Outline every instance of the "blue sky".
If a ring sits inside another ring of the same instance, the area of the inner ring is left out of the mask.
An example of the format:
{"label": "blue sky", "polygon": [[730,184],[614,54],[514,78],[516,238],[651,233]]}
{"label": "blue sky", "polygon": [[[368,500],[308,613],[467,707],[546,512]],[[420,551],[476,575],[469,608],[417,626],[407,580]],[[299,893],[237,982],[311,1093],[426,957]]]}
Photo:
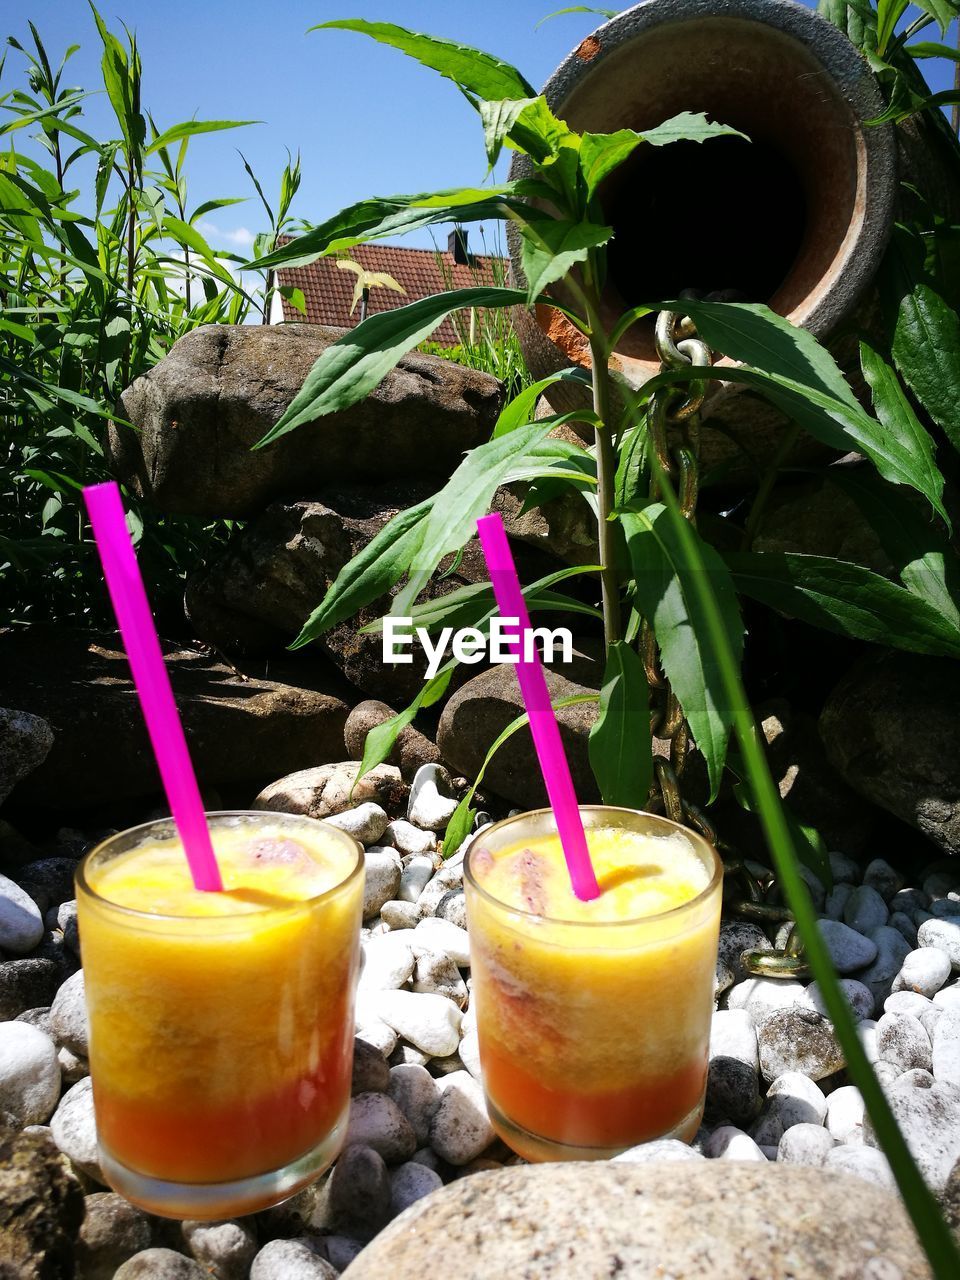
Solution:
{"label": "blue sky", "polygon": [[[588,15],[561,16],[536,29],[536,22],[563,0],[254,0],[101,0],[99,8],[113,30],[122,22],[136,30],[144,64],[144,103],[162,129],[184,119],[260,119],[263,124],[193,139],[188,167],[192,204],[215,197],[253,194],[236,149],[242,148],[270,198],[275,194],[287,149],[302,156],[303,180],[293,213],[314,222],[365,196],[479,183],[485,176],[485,161],[477,116],[450,83],[403,56],[354,33],[327,31],[305,34],[309,25],[350,15],[390,21],[487,49],[517,66],[537,86],[599,20]],[[100,42],[86,0],[28,0],[25,5],[7,6],[0,33],[28,42],[27,18],[36,24],[53,60],[74,42],[82,46],[68,66],[67,83],[89,88],[99,81]],[[254,200],[218,212],[205,228],[213,245],[244,253],[263,223],[258,203]],[[112,136],[108,105],[102,95],[85,103],[86,127],[100,138]],[[21,81],[20,56],[11,49],[0,85],[0,93]],[[947,70],[938,68],[935,88],[945,87]],[[430,245],[427,233],[406,243]]]}

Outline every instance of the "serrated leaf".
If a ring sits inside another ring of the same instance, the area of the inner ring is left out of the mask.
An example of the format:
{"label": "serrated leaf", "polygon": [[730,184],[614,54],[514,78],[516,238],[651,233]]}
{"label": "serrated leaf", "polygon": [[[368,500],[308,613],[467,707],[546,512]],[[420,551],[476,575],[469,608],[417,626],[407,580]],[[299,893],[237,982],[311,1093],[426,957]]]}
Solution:
{"label": "serrated leaf", "polygon": [[726,556],[737,590],[783,613],[837,634],[914,652],[960,657],[960,632],[923,600],[862,566],[826,557],[787,553],[731,553]]}
{"label": "serrated leaf", "polygon": [[922,281],[900,299],[891,352],[896,366],[925,410],[945,433],[955,449],[960,450],[960,320],[955,312],[934,289]]}
{"label": "serrated leaf", "polygon": [[495,165],[501,153],[504,142],[516,123],[518,116],[535,99],[529,98],[480,101],[478,107],[484,131],[485,146],[488,163],[491,168]]}
{"label": "serrated leaf", "polygon": [[605,804],[636,809],[644,808],[653,779],[653,759],[648,685],[643,664],[637,653],[623,641],[608,645],[606,664],[600,696],[598,717],[590,731],[588,745],[590,764]]}
{"label": "serrated leaf", "polygon": [[451,41],[415,32],[391,23],[366,21],[361,19],[341,19],[318,24],[308,30],[341,29],[366,35],[378,42],[395,48],[462,87],[470,93],[484,100],[533,98],[537,92],[515,68],[495,57],[474,48]]}
{"label": "serrated leaf", "polygon": [[[733,711],[713,645],[708,641],[709,629],[701,600],[691,576],[699,571],[691,568],[668,511],[662,504],[654,503],[640,510],[623,511],[620,516],[632,564],[638,610],[652,623],[660,650],[662,667],[680,702],[694,739],[706,763],[712,799],[716,796],[722,776]],[[710,583],[721,612],[729,645],[739,663],[743,649],[743,627],[729,571],[718,553],[691,530],[710,575]]]}
{"label": "serrated leaf", "polygon": [[599,225],[588,222],[576,222],[545,217],[530,220],[519,228],[521,240],[521,266],[527,282],[527,304],[531,305],[551,284],[565,277],[575,264],[586,260],[590,250],[607,243],[614,233],[612,227]]}
{"label": "serrated leaf", "polygon": [[511,306],[524,301],[526,295],[520,290],[491,287],[478,287],[451,291],[418,300],[403,307],[372,315],[328,347],[312,367],[300,391],[274,426],[254,447],[263,448],[289,432],[326,414],[346,408],[362,399],[374,389],[407,352],[424,340],[449,314],[461,308]]}
{"label": "serrated leaf", "polygon": [[703,112],[681,112],[659,125],[643,132],[643,140],[655,146],[660,146],[679,141],[704,142],[712,138],[724,136],[737,136],[749,142],[749,137],[741,131],[719,122],[709,120]]}

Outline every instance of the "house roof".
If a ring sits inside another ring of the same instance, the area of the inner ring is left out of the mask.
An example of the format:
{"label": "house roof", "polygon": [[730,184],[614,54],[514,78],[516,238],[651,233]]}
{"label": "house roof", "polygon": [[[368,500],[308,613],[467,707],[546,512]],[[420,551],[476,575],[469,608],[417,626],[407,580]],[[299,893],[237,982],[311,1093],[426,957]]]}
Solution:
{"label": "house roof", "polygon": [[[502,283],[503,272],[496,269],[504,260],[489,256],[471,255],[469,264],[456,263],[450,252],[369,243],[355,246],[345,256],[357,262],[367,271],[387,273],[404,287],[404,295],[384,287],[373,287],[369,293],[368,314],[391,310],[408,303],[450,289]],[[349,328],[359,323],[359,304],[351,317],[350,310],[357,279],[355,272],[338,268],[334,258],[321,258],[305,266],[278,268],[277,285],[302,290],[306,305],[306,317],[286,299],[282,298],[282,315],[284,322],[300,321]],[[455,346],[460,340],[454,320],[447,318],[433,334],[431,339],[445,346]]]}

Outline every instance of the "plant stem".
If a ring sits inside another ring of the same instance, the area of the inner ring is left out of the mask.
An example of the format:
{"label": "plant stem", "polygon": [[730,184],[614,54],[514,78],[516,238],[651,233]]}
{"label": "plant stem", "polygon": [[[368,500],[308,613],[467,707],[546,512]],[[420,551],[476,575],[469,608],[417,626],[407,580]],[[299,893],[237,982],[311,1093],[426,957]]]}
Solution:
{"label": "plant stem", "polygon": [[610,409],[610,387],[607,346],[595,314],[590,314],[593,397],[593,405],[597,420],[594,430],[595,434],[597,467],[598,537],[605,642],[607,649],[621,639],[620,590],[616,565],[614,524],[609,518],[615,504],[616,457],[613,445]]}
{"label": "plant stem", "polygon": [[779,796],[766,759],[719,608],[694,531],[683,518],[674,489],[653,452],[651,462],[689,565],[696,571],[690,575],[691,585],[699,596],[724,689],[732,711],[733,724],[743,754],[756,806],[776,870],[797,925],[813,975],[818,983],[850,1073],[861,1092],[879,1143],[888,1159],[906,1207],[937,1280],[951,1280],[960,1274],[960,1252],[911,1154],[862,1045],[847,1001],[842,993],[805,884],[798,870],[798,862]]}
{"label": "plant stem", "polygon": [[777,479],[782,465],[792,450],[800,431],[799,426],[795,423],[790,426],[781,439],[780,443],[763,477],[751,507],[745,527],[741,549],[750,550],[759,528],[760,522]]}

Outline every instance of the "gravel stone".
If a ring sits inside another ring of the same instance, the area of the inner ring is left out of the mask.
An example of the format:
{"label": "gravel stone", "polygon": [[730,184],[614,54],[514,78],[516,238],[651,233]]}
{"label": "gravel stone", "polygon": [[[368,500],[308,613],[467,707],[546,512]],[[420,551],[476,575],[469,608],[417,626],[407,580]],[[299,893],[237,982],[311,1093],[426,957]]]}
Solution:
{"label": "gravel stone", "polygon": [[400,1166],[391,1174],[391,1210],[394,1215],[400,1213],[418,1200],[443,1186],[443,1181],[439,1174],[419,1162],[410,1161]]}
{"label": "gravel stone", "polygon": [[462,889],[452,889],[447,892],[438,904],[435,915],[438,919],[445,920],[466,931],[467,925],[467,920],[465,902],[465,895]]}
{"label": "gravel stone", "polygon": [[385,1023],[378,1019],[373,1019],[357,1031],[355,1039],[360,1040],[381,1052],[385,1057],[389,1057],[396,1047],[398,1037],[396,1032]]}
{"label": "gravel stone", "polygon": [[216,1222],[185,1220],[182,1226],[183,1236],[190,1253],[216,1280],[247,1280],[251,1265],[257,1252],[257,1237],[246,1222],[230,1220]]}
{"label": "gravel stone", "polygon": [[918,933],[917,926],[909,916],[902,912],[892,912],[888,924],[900,932],[908,943],[913,947],[917,945]]}
{"label": "gravel stone", "polygon": [[352,1095],[369,1092],[386,1092],[389,1083],[390,1071],[385,1055],[377,1048],[360,1039],[355,1039],[354,1048],[351,1091]]}
{"label": "gravel stone", "polygon": [[936,899],[930,904],[929,913],[935,917],[956,920],[960,915],[960,901],[953,895],[947,898]]}
{"label": "gravel stone", "polygon": [[901,874],[885,860],[880,857],[871,861],[865,869],[862,880],[862,885],[874,888],[887,903],[903,888],[904,880]]}
{"label": "gravel stone", "polygon": [[308,1239],[277,1239],[269,1242],[260,1249],[253,1261],[249,1274],[249,1280],[338,1280],[339,1273],[329,1262],[318,1253],[313,1242]]}
{"label": "gravel stone", "polygon": [[662,1161],[700,1161],[706,1158],[702,1154],[678,1139],[659,1139],[629,1149],[612,1158],[611,1163],[644,1163]]}
{"label": "gravel stone", "polygon": [[440,1157],[455,1166],[462,1166],[480,1155],[493,1141],[495,1134],[488,1116],[482,1086],[465,1070],[446,1076],[443,1081],[440,1104],[430,1125],[430,1145]]}
{"label": "gravel stone", "polygon": [[837,972],[842,975],[854,972],[871,963],[877,956],[877,945],[859,932],[838,920],[821,919],[817,922],[820,932]]}
{"label": "gravel stone", "polygon": [[40,909],[30,894],[5,875],[0,874],[0,949],[18,957],[33,950],[41,940],[44,930],[43,917]]}
{"label": "gravel stone", "polygon": [[395,850],[381,847],[374,847],[366,850],[364,857],[365,871],[363,910],[364,922],[378,915],[384,903],[398,896],[402,869],[400,857]]}
{"label": "gravel stone", "polygon": [[437,832],[444,830],[457,807],[457,801],[452,795],[452,781],[447,770],[437,764],[425,764],[418,769],[411,784],[407,816],[409,822],[420,828]]}
{"label": "gravel stone", "polygon": [[757,1033],[748,1012],[742,1009],[717,1010],[712,1017],[710,1034],[709,1053],[711,1061],[718,1057],[732,1058],[758,1071],[759,1067]]}
{"label": "gravel stone", "polygon": [[858,974],[858,979],[872,991],[875,1001],[875,1007],[879,1008],[890,993],[893,980],[900,970],[904,960],[912,948],[899,931],[886,925],[881,925],[870,931],[869,937],[876,943],[878,950],[877,958],[865,969]]}
{"label": "gravel stone", "polygon": [[114,1192],[95,1192],[84,1197],[85,1211],[75,1250],[78,1273],[86,1280],[111,1280],[119,1267],[131,1257],[151,1247],[153,1232],[150,1219],[145,1212]]}
{"label": "gravel stone", "polygon": [[73,1085],[90,1074],[88,1060],[77,1056],[65,1046],[61,1046],[57,1051],[57,1059],[62,1081],[67,1086]]}
{"label": "gravel stone", "polygon": [[465,1033],[461,1039],[459,1049],[459,1056],[464,1066],[475,1079],[481,1079],[482,1074],[479,1047],[479,1040],[476,1030]]}
{"label": "gravel stone", "polygon": [[829,852],[828,857],[834,882],[844,882],[856,885],[861,883],[862,874],[860,865],[852,858],[841,852]]}
{"label": "gravel stone", "polygon": [[434,1061],[432,1055],[425,1053],[416,1047],[405,1042],[401,1041],[389,1057],[388,1062],[391,1068],[400,1065],[413,1065],[426,1066]]}
{"label": "gravel stone", "polygon": [[763,1023],[776,1012],[805,1005],[805,986],[797,981],[762,978],[749,978],[734,985],[727,994],[727,1009],[744,1009],[749,1015],[755,1027],[759,1030]]}
{"label": "gravel stone", "polygon": [[772,1014],[758,1029],[758,1041],[761,1072],[766,1079],[772,1081],[788,1072],[799,1071],[812,1080],[818,1080],[830,1075],[844,1066],[845,1059],[831,1023],[820,1014],[811,1009],[788,1008]]}
{"label": "gravel stone", "polygon": [[99,1163],[91,1081],[88,1077],[71,1087],[63,1096],[50,1122],[51,1133],[57,1146],[83,1172],[102,1185],[105,1181]]}
{"label": "gravel stone", "polygon": [[828,920],[842,921],[844,910],[854,888],[852,884],[843,882],[836,883],[825,899],[823,914]]}
{"label": "gravel stone", "polygon": [[862,884],[856,887],[848,900],[844,910],[844,922],[853,929],[868,936],[872,929],[885,925],[889,917],[889,911],[883,898],[875,888]]}
{"label": "gravel stone", "polygon": [[415,961],[414,954],[407,938],[401,935],[388,933],[370,938],[362,946],[363,960],[358,989],[365,991],[378,991],[398,989],[408,981],[413,973]]}
{"label": "gravel stone", "polygon": [[891,1191],[896,1191],[896,1183],[888,1161],[881,1151],[871,1147],[844,1144],[836,1147],[826,1155],[823,1168],[843,1171]]}
{"label": "gravel stone", "polygon": [[[910,1088],[887,1090],[888,1101],[908,1145],[927,1183],[936,1194],[942,1191],[950,1172],[960,1155],[960,1091],[953,1085],[937,1082],[929,1089]],[[867,1115],[864,1122],[864,1138],[871,1147],[878,1144]]]}
{"label": "gravel stone", "polygon": [[957,885],[957,876],[955,872],[939,870],[932,873],[924,880],[923,891],[932,899],[939,898],[956,889]]}
{"label": "gravel stone", "polygon": [[934,1076],[929,1071],[922,1069],[910,1069],[900,1075],[894,1083],[895,1088],[930,1088],[935,1082]]}
{"label": "gravel stone", "polygon": [[821,1125],[803,1123],[791,1127],[783,1133],[776,1151],[776,1158],[780,1161],[814,1167],[822,1166],[828,1153],[835,1147],[834,1137]]}
{"label": "gravel stone", "polygon": [[412,930],[421,917],[416,904],[400,900],[390,900],[382,906],[380,914],[382,922],[392,930]]}
{"label": "gravel stone", "polygon": [[80,1058],[89,1057],[89,1028],[84,991],[84,978],[82,968],[67,979],[59,989],[51,1007],[50,1018],[55,1037],[58,1043],[64,1045]]}
{"label": "gravel stone", "polygon": [[777,1145],[783,1133],[794,1125],[803,1123],[822,1124],[827,1112],[827,1099],[817,1084],[799,1071],[790,1071],[772,1082],[768,1090],[763,1112],[751,1129],[751,1135],[759,1145]]}
{"label": "gravel stone", "polygon": [[876,1063],[879,1059],[876,1041],[876,1032],[877,1022],[871,1019],[864,1019],[858,1024],[856,1029],[867,1059],[871,1063]]}
{"label": "gravel stone", "polygon": [[401,991],[387,991],[376,996],[377,1015],[404,1039],[430,1057],[444,1057],[456,1052],[459,1042],[459,1034],[462,1017],[460,1010],[453,1002],[439,995]]}
{"label": "gravel stone", "polygon": [[923,922],[918,929],[918,941],[921,947],[936,947],[946,954],[954,969],[960,968],[960,922],[950,919],[934,919]]}
{"label": "gravel stone", "polygon": [[402,1064],[391,1068],[387,1093],[407,1119],[414,1132],[418,1146],[425,1146],[429,1140],[430,1124],[440,1104],[441,1092],[433,1076],[422,1066],[414,1064]]}
{"label": "gravel stone", "polygon": [[468,992],[457,965],[446,953],[425,949],[418,949],[411,987],[414,992],[437,994],[451,1000],[460,1008],[466,1003]]}
{"label": "gravel stone", "polygon": [[436,871],[434,859],[426,854],[417,854],[408,859],[403,867],[398,894],[399,900],[411,903],[417,903],[421,895]]}
{"label": "gravel stone", "polygon": [[342,1235],[327,1235],[323,1239],[329,1261],[337,1271],[343,1271],[365,1247],[364,1242]]}
{"label": "gravel stone", "polygon": [[[849,978],[840,978],[839,984],[854,1017],[858,1022],[871,1016],[874,1010],[874,998],[872,992],[860,981]],[[806,987],[804,1004],[826,1017],[828,1013],[818,982],[812,982]]]}
{"label": "gravel stone", "polygon": [[381,806],[373,802],[364,802],[356,807],[323,819],[326,823],[345,832],[364,845],[374,845],[383,835],[390,821],[388,815]]}
{"label": "gravel stone", "polygon": [[[163,1248],[149,1248],[135,1254],[122,1264],[114,1274],[114,1280],[209,1280],[209,1272],[195,1261],[174,1250]],[[291,1272],[284,1280],[297,1280]],[[268,1280],[262,1276],[256,1280]]]}
{"label": "gravel stone", "polygon": [[57,910],[57,926],[63,934],[65,944],[78,958],[80,954],[76,899],[61,903]]}
{"label": "gravel stone", "polygon": [[932,999],[935,1005],[942,1009],[953,1007],[960,1007],[960,980],[948,987],[941,988]]}
{"label": "gravel stone", "polygon": [[960,1086],[960,1007],[944,1011],[935,1024],[933,1034],[932,1062],[930,1067],[937,1082]]}
{"label": "gravel stone", "polygon": [[355,1095],[352,1099],[344,1145],[348,1146],[356,1144],[372,1148],[388,1163],[395,1163],[408,1159],[413,1153],[417,1145],[413,1129],[402,1112],[390,1097],[383,1093],[368,1092]]}
{"label": "gravel stone", "polygon": [[877,1046],[881,1059],[898,1065],[902,1072],[917,1068],[928,1070],[932,1067],[932,1047],[930,1039],[918,1018],[908,1013],[884,1013],[877,1024]]}
{"label": "gravel stone", "polygon": [[466,930],[448,921],[434,918],[421,919],[414,932],[414,943],[421,943],[430,950],[445,952],[459,967],[468,967],[470,963],[468,934]]}
{"label": "gravel stone", "polygon": [[707,1139],[704,1144],[703,1153],[707,1158],[720,1158],[730,1160],[743,1160],[766,1161],[766,1157],[752,1138],[740,1129],[730,1125],[724,1125],[716,1129]]}
{"label": "gravel stone", "polygon": [[401,819],[389,823],[383,834],[383,843],[391,845],[405,855],[419,855],[433,853],[437,846],[437,838],[435,832],[422,829],[405,820]]}
{"label": "gravel stone", "polygon": [[862,1096],[858,1088],[852,1085],[845,1085],[834,1090],[827,1099],[825,1126],[830,1135],[839,1142],[852,1143],[862,1143],[865,1108]]}
{"label": "gravel stone", "polygon": [[718,944],[718,965],[722,965],[732,972],[734,981],[739,982],[750,977],[742,966],[740,958],[745,950],[765,949],[770,947],[769,939],[762,929],[754,923],[741,921],[729,921],[721,925]]}
{"label": "gravel stone", "polygon": [[362,1239],[368,1239],[386,1223],[390,1215],[391,1192],[390,1175],[385,1162],[380,1153],[372,1147],[360,1144],[348,1144],[340,1155],[322,1192],[316,1213],[310,1225],[326,1228],[331,1227]]}
{"label": "gravel stone", "polygon": [[0,1112],[6,1112],[15,1117],[18,1126],[45,1124],[53,1113],[60,1095],[61,1077],[55,1046],[49,1036],[36,1027],[22,1021],[0,1022]]}

